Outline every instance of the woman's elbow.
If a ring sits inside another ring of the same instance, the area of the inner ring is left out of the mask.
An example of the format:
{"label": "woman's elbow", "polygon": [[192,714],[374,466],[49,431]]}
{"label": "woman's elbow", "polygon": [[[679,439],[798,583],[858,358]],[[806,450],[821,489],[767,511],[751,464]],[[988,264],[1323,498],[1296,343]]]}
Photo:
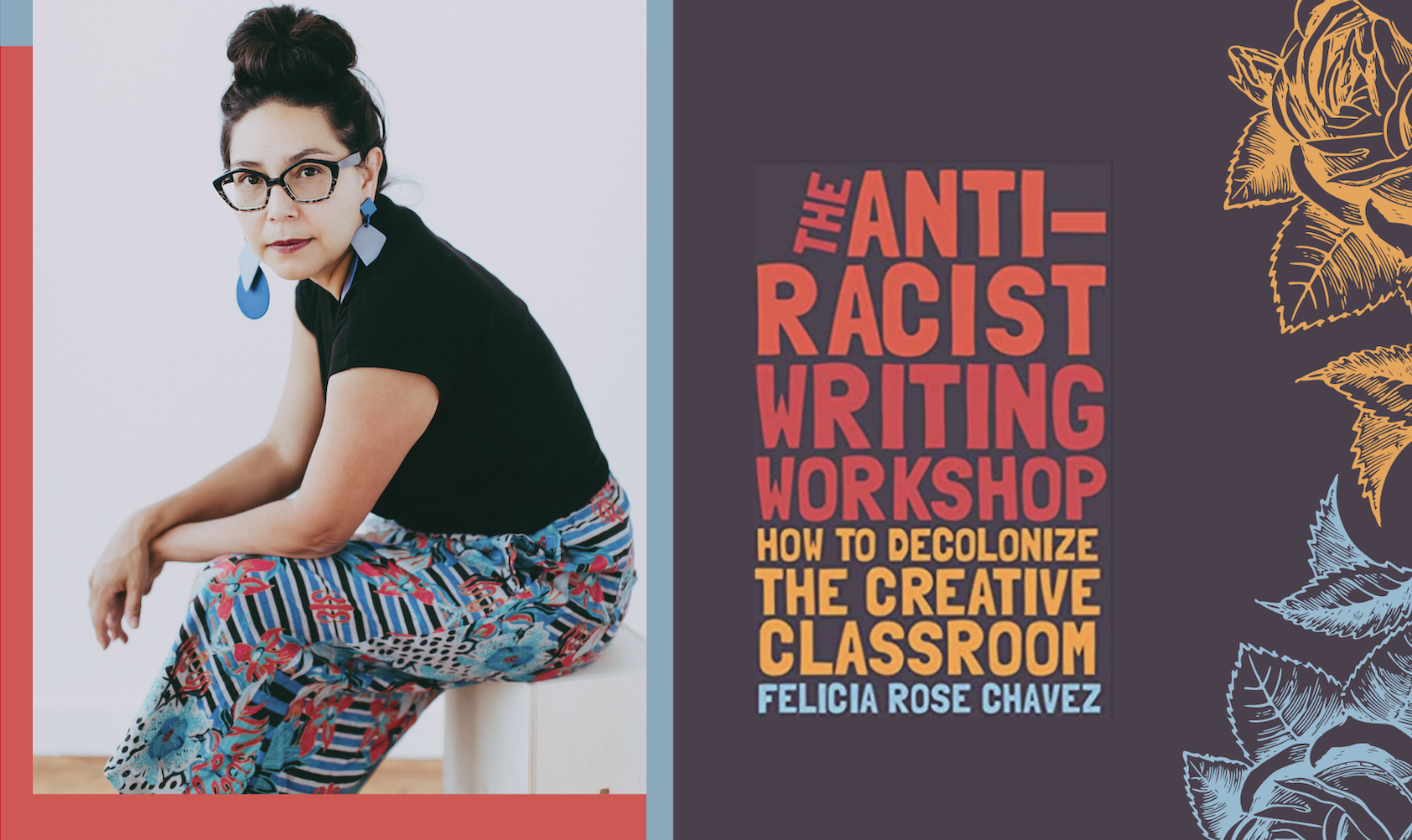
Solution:
{"label": "woman's elbow", "polygon": [[344,548],[351,537],[343,538],[317,537],[308,542],[298,555],[299,559],[314,559],[332,556]]}
{"label": "woman's elbow", "polygon": [[334,512],[315,510],[302,510],[297,519],[299,523],[297,542],[298,556],[305,559],[325,557],[337,553],[351,540],[364,517],[358,517],[356,521],[352,521],[350,516]]}
{"label": "woman's elbow", "polygon": [[308,552],[310,557],[325,557],[334,554],[343,549],[353,537],[357,526],[351,527],[341,523],[316,529],[307,539]]}

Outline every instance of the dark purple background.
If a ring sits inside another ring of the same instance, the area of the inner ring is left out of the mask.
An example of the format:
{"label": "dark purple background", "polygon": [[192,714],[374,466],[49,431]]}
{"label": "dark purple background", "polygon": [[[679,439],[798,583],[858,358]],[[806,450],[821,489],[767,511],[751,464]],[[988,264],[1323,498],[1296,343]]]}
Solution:
{"label": "dark purple background", "polygon": [[[1223,211],[1226,168],[1241,130],[1257,107],[1226,81],[1229,45],[1279,50],[1293,22],[1293,2],[1213,3],[768,4],[728,2],[677,4],[675,56],[675,418],[675,808],[677,837],[849,837],[912,829],[949,837],[970,829],[990,836],[1201,837],[1183,788],[1182,750],[1240,757],[1225,716],[1225,693],[1240,642],[1249,642],[1318,665],[1342,681],[1373,645],[1300,630],[1254,602],[1287,596],[1308,581],[1308,527],[1332,478],[1340,476],[1340,507],[1351,536],[1374,560],[1412,561],[1412,454],[1395,463],[1383,493],[1383,526],[1376,526],[1351,465],[1355,405],[1325,385],[1294,380],[1349,352],[1412,340],[1412,313],[1399,297],[1367,314],[1291,335],[1280,335],[1268,278],[1269,253],[1288,206]],[[1113,600],[1109,718],[759,716],[755,713],[757,590],[751,578],[755,546],[754,241],[755,162],[774,160],[1113,160]]]}

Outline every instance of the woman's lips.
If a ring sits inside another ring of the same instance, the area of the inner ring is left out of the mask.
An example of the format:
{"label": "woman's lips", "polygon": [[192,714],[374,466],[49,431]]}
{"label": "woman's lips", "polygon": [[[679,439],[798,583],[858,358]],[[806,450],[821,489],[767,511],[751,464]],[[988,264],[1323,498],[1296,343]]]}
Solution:
{"label": "woman's lips", "polygon": [[292,253],[300,249],[309,243],[311,239],[289,239],[270,243],[269,247],[278,253],[285,254]]}

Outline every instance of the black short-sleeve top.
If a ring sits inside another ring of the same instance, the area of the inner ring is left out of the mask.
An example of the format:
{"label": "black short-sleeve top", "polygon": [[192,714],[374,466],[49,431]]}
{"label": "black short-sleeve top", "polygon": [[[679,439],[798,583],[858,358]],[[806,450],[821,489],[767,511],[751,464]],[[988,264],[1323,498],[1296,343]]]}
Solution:
{"label": "black short-sleeve top", "polygon": [[432,233],[415,212],[379,195],[371,224],[387,235],[386,245],[371,264],[359,264],[342,302],[309,279],[298,282],[295,311],[316,339],[325,397],[330,376],[357,367],[390,368],[424,375],[439,389],[439,404],[430,425],[407,454],[372,511],[421,533],[529,534],[586,505],[608,479],[608,467],[565,367],[525,304],[490,272]]}

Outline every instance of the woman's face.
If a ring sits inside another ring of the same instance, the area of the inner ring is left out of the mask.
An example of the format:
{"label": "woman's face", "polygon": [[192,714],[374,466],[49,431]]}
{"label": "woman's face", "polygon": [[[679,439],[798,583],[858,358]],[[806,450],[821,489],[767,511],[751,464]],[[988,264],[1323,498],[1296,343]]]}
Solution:
{"label": "woman's face", "polygon": [[[234,211],[246,240],[256,255],[280,277],[292,280],[311,278],[324,281],[348,251],[353,236],[362,221],[359,205],[374,195],[381,150],[376,150],[360,165],[339,171],[333,193],[325,200],[307,203],[296,202],[278,185],[272,189],[267,206],[258,211]],[[230,143],[231,168],[253,169],[275,178],[297,160],[308,158],[336,162],[353,153],[339,142],[325,115],[318,109],[268,102],[244,115],[232,128]]]}

